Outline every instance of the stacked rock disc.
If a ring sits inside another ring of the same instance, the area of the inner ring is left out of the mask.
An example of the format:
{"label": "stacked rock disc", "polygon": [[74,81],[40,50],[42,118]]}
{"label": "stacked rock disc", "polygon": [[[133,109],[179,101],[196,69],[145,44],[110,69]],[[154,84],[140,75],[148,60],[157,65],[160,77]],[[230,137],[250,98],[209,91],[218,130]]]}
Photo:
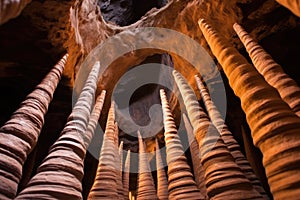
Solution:
{"label": "stacked rock disc", "polygon": [[129,200],[129,185],[130,169],[130,149],[129,151],[128,149],[127,154],[124,167],[123,185],[123,190],[124,200]]}
{"label": "stacked rock disc", "polygon": [[89,194],[88,199],[108,199],[112,198],[114,199],[118,199],[117,186],[117,176],[119,176],[118,170],[119,166],[119,162],[116,160],[118,152],[117,146],[115,142],[115,115],[114,104],[112,101],[111,107],[108,114],[108,118],[104,135],[103,143],[96,175],[93,185]]}
{"label": "stacked rock disc", "polygon": [[160,150],[159,147],[158,141],[156,138],[156,159],[157,177],[157,196],[159,200],[168,200],[168,182],[164,168],[163,162],[161,156]]}
{"label": "stacked rock disc", "polygon": [[141,137],[140,132],[138,132],[139,150],[139,168],[138,181],[137,196],[137,200],[152,199],[154,200],[157,199],[157,196],[153,179],[147,155],[145,149],[144,143]]}
{"label": "stacked rock disc", "polygon": [[169,197],[171,199],[193,199],[197,200],[204,199],[204,196],[200,192],[196,185],[190,168],[188,164],[179,138],[174,120],[171,113],[169,104],[164,90],[162,89],[160,92],[161,99],[163,112],[165,135],[166,148],[168,169],[168,177],[169,187],[168,185]]}
{"label": "stacked rock disc", "polygon": [[30,181],[27,186],[15,199],[37,199],[41,198],[48,199],[82,199],[82,187],[81,183],[83,176],[83,163],[86,151],[86,148],[84,142],[84,135],[86,132],[91,111],[98,79],[99,75],[100,63],[96,62],[88,77],[85,85],[68,119],[68,121],[59,138],[51,147],[48,155],[38,169],[36,174]]}
{"label": "stacked rock disc", "polygon": [[22,103],[20,108],[14,112],[10,119],[0,129],[0,177],[1,181],[0,188],[0,199],[11,199],[15,197],[22,174],[23,165],[29,154],[35,146],[44,123],[44,116],[53,97],[53,94],[61,78],[62,72],[63,72],[68,55],[65,55],[53,68],[36,88],[32,93],[30,93]]}
{"label": "stacked rock disc", "polygon": [[254,172],[250,164],[241,151],[238,143],[234,138],[232,134],[229,130],[216,106],[214,104],[209,94],[208,90],[204,85],[204,84],[198,76],[195,76],[196,82],[202,97],[204,103],[208,112],[208,114],[212,122],[215,126],[220,134],[224,142],[229,150],[235,161],[245,175],[252,184],[255,189],[266,199],[269,199],[265,191],[257,177]]}
{"label": "stacked rock disc", "polygon": [[191,88],[187,83],[182,76],[177,73],[173,73],[177,84],[183,98],[191,121],[194,128],[194,132],[200,149],[201,163],[205,172],[205,181],[207,189],[207,194],[210,199],[264,199],[257,191],[253,189],[252,185],[235,162],[232,156],[223,141],[218,131],[210,121],[207,115],[201,107],[198,102],[195,94]]}

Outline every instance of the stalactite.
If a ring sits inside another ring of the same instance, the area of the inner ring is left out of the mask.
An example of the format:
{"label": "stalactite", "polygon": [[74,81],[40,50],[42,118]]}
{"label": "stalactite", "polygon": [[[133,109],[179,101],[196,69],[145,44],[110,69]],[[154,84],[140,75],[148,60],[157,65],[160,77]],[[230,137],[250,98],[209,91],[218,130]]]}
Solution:
{"label": "stalactite", "polygon": [[214,125],[217,129],[221,136],[225,144],[229,150],[235,161],[245,175],[252,184],[255,190],[256,189],[265,199],[269,199],[266,193],[257,177],[254,173],[249,162],[248,161],[242,153],[240,147],[238,143],[234,138],[232,134],[229,130],[216,106],[214,104],[209,94],[207,89],[202,82],[198,76],[196,75],[195,77],[198,88],[201,94],[202,99],[208,112],[209,117]]}
{"label": "stalactite", "polygon": [[211,199],[262,199],[261,195],[253,189],[252,185],[242,172],[235,162],[229,151],[225,145],[219,133],[215,127],[210,121],[204,110],[200,106],[197,100],[195,93],[180,74],[174,71],[173,75],[182,96],[188,112],[188,116],[195,122],[194,132],[198,142],[201,154],[201,162],[205,171],[205,179],[208,197]]}
{"label": "stalactite", "polygon": [[127,151],[127,156],[125,162],[124,169],[123,184],[123,188],[124,200],[129,200],[129,185],[130,169],[130,150]]}
{"label": "stalactite", "polygon": [[51,147],[48,155],[38,169],[36,174],[30,181],[25,189],[18,195],[16,199],[33,199],[40,198],[63,199],[82,199],[82,188],[81,181],[83,177],[83,161],[85,156],[86,150],[84,143],[84,135],[87,129],[91,111],[98,79],[99,75],[100,63],[96,62],[91,71],[84,87],[78,99],[58,140]]}
{"label": "stalactite", "polygon": [[25,7],[25,6],[31,2],[31,0],[1,0],[0,3],[0,25],[10,20],[11,19],[16,17],[19,16],[22,11]]}
{"label": "stalactite", "polygon": [[168,180],[169,186],[168,184],[169,198],[172,199],[194,199],[196,200],[205,199],[203,195],[202,195],[197,187],[190,169],[189,165],[187,164],[187,160],[184,154],[183,148],[181,144],[179,136],[178,137],[176,126],[173,117],[171,113],[169,104],[164,89],[160,90],[160,95],[162,104],[163,114],[163,118],[165,133],[166,150],[167,154],[168,174]]}
{"label": "stalactite", "polygon": [[288,76],[284,71],[280,65],[274,61],[270,55],[259,45],[257,41],[255,41],[239,24],[234,24],[234,30],[238,35],[245,47],[254,65],[260,74],[262,74],[265,80],[272,86],[276,88],[282,98],[300,118],[300,88],[295,81]]}
{"label": "stalactite", "polygon": [[287,8],[292,12],[299,17],[300,17],[300,0],[276,0],[277,2]]}
{"label": "stalactite", "polygon": [[104,89],[98,97],[97,96],[96,102],[95,104],[92,112],[90,118],[86,133],[84,136],[85,138],[84,137],[85,148],[87,148],[91,141],[91,140],[93,137],[96,127],[97,126],[100,115],[104,102],[106,94],[106,92]]}
{"label": "stalactite", "polygon": [[1,180],[0,187],[0,199],[11,199],[15,197],[18,185],[22,175],[22,167],[28,155],[36,145],[39,136],[44,123],[44,116],[53,97],[53,95],[61,78],[68,55],[65,55],[52,69],[35,89],[32,93],[31,92],[21,104],[19,109],[15,111],[11,117],[0,129],[0,176]]}
{"label": "stalactite", "polygon": [[139,151],[139,166],[138,183],[137,196],[137,200],[150,199],[156,200],[157,198],[155,187],[148,159],[145,149],[143,140],[139,132],[138,131]]}
{"label": "stalactite", "polygon": [[291,199],[298,198],[300,191],[300,177],[296,175],[300,173],[300,168],[299,164],[300,158],[300,120],[291,110],[287,104],[283,102],[281,98],[275,89],[267,84],[263,78],[259,74],[252,65],[250,65],[244,57],[238,53],[238,51],[228,43],[210,26],[204,20],[200,20],[199,25],[212,51],[222,66],[225,73],[234,92],[241,100],[242,109],[245,111],[247,120],[252,132],[252,137],[255,145],[257,145],[263,154],[263,161],[271,191],[275,199]]}
{"label": "stalactite", "polygon": [[115,117],[114,102],[112,102],[111,107],[109,111],[108,116],[102,147],[100,155],[98,167],[94,183],[89,194],[88,199],[118,199],[117,184],[117,180],[119,164],[115,159],[118,153],[117,147],[115,141]]}
{"label": "stalactite", "polygon": [[168,183],[166,175],[164,168],[163,162],[161,156],[159,146],[157,139],[156,140],[156,159],[157,177],[157,196],[159,200],[168,200]]}
{"label": "stalactite", "polygon": [[[118,159],[119,160],[117,160],[119,164],[118,171],[119,173],[117,177],[117,185],[118,189],[117,191],[118,195],[118,199],[122,199],[123,200],[124,198],[123,186],[122,179],[123,163],[123,142],[122,140],[119,146]],[[116,127],[117,129],[117,126]]]}
{"label": "stalactite", "polygon": [[202,195],[203,194],[207,200],[207,197],[208,199],[205,183],[205,178],[203,167],[200,161],[201,161],[201,158],[198,144],[195,138],[194,134],[193,129],[190,124],[186,115],[184,114],[183,113],[183,118],[187,134],[190,146],[189,147],[190,149],[193,166],[195,179],[197,185]]}

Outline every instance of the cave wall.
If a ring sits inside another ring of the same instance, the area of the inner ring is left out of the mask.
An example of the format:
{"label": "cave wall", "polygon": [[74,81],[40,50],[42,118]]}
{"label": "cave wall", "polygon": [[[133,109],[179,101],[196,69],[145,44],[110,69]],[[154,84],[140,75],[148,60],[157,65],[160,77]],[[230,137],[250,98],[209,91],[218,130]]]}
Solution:
{"label": "cave wall", "polygon": [[[259,40],[262,45],[295,81],[300,84],[300,76],[297,63],[297,57],[300,45],[300,20],[288,10],[272,0],[262,1],[257,0],[223,1],[210,1],[205,3],[198,1],[170,1],[166,6],[162,7],[165,3],[152,1],[152,5],[145,5],[135,17],[131,16],[134,10],[140,7],[135,1],[127,1],[136,6],[129,12],[130,3],[126,4],[127,10],[123,13],[118,10],[122,1],[111,1],[104,12],[103,6],[98,7],[98,2],[90,1],[60,1],[48,0],[46,1],[33,1],[25,8],[20,16],[0,26],[0,46],[4,49],[0,56],[0,86],[3,95],[0,101],[0,125],[3,125],[25,97],[40,81],[55,63],[65,52],[69,52],[70,58],[62,81],[59,86],[46,118],[46,123],[41,134],[38,144],[30,156],[24,168],[24,177],[20,186],[22,188],[33,174],[46,155],[50,146],[54,143],[63,127],[72,107],[72,87],[81,63],[91,50],[109,36],[130,28],[146,26],[154,26],[170,28],[185,34],[197,41],[209,51],[196,22],[201,17],[205,17],[247,58],[247,54],[230,26],[235,22],[239,22],[252,35]],[[241,109],[239,100],[234,94],[228,84],[225,76],[223,76],[227,94],[227,108],[226,121],[237,140],[241,145],[246,155],[253,159],[251,163],[267,189],[267,184],[261,162],[261,154],[249,138],[241,136],[242,128],[249,137],[250,132]],[[142,62],[147,56],[163,52],[149,51],[137,52],[122,58],[111,66],[114,71],[107,71],[108,76],[102,79],[99,89],[104,88],[112,89],[114,81],[113,74],[120,74],[129,68]],[[87,155],[84,183],[88,186],[84,189],[85,197],[91,184],[97,165],[97,161],[92,155]],[[182,72],[187,78],[194,72],[188,68],[190,64],[175,55],[171,54],[174,61],[174,67]],[[109,102],[106,102],[101,120],[104,126]],[[124,67],[114,67],[120,62],[124,63]],[[195,87],[195,83],[189,78],[190,84]],[[144,11],[151,10],[144,16]],[[104,21],[112,19],[113,23]],[[104,18],[99,17],[102,11]],[[136,150],[136,146],[128,147]],[[131,184],[133,190],[135,184]],[[137,177],[132,175],[133,180]]]}

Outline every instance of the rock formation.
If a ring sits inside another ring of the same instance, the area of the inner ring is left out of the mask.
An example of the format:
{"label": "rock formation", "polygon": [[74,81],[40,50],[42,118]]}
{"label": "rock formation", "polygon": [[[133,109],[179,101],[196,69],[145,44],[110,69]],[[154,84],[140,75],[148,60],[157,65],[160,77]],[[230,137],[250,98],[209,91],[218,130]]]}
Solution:
{"label": "rock formation", "polygon": [[[63,0],[32,1],[28,0],[1,0],[0,5],[0,88],[2,93],[0,104],[0,174],[3,179],[0,188],[0,199],[27,199],[36,198],[69,199],[105,199],[109,198],[128,199],[138,198],[179,199],[278,199],[299,198],[299,136],[300,120],[299,91],[300,77],[298,66],[300,23],[300,1],[282,0],[217,0],[213,1],[185,0]],[[123,149],[128,154],[123,168]],[[148,80],[144,85],[138,85],[138,80]],[[143,137],[138,139],[136,133],[140,129]],[[128,95],[128,102],[117,94]],[[143,73],[135,69],[146,69]],[[128,107],[128,115],[123,113]]]}

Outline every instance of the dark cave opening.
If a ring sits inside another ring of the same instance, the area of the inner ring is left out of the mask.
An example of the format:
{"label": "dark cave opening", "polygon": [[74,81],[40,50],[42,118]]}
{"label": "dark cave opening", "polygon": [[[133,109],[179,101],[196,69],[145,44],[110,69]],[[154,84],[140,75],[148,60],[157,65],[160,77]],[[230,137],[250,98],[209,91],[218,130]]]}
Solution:
{"label": "dark cave opening", "polygon": [[105,20],[116,24],[120,26],[126,26],[136,22],[137,21],[149,11],[153,8],[160,8],[167,4],[167,0],[112,0],[99,0],[98,2],[101,12],[102,15]]}

